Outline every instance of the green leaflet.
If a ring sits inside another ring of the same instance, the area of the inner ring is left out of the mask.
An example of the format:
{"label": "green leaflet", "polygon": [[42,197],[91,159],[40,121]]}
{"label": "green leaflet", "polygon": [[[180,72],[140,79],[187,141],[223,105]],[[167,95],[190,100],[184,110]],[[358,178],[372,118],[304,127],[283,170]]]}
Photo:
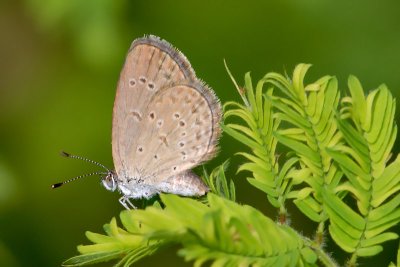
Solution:
{"label": "green leaflet", "polygon": [[310,219],[316,222],[320,222],[321,221],[321,217],[320,212],[321,212],[321,208],[317,201],[316,201],[311,197],[308,197],[304,198],[299,198],[295,200],[294,201],[294,202],[299,209],[301,211]]}
{"label": "green leaflet", "polygon": [[250,147],[257,149],[257,148],[261,150],[262,148],[258,143],[254,141],[250,138],[236,130],[235,130],[232,128],[230,128],[231,124],[227,124],[229,125],[222,125],[222,128],[224,131],[225,132],[233,137],[239,141]]}
{"label": "green leaflet", "polygon": [[396,188],[400,183],[400,157],[397,157],[395,161],[393,162],[388,166],[386,168],[380,177],[374,181],[374,187],[373,185],[374,193],[374,199],[371,204],[375,207],[379,205],[390,196],[386,196],[386,191],[387,192],[393,188]]}
{"label": "green leaflet", "polygon": [[116,250],[118,251],[102,252],[96,252],[88,254],[85,254],[73,257],[67,260],[62,263],[62,266],[84,266],[102,262],[104,262],[116,259],[123,257],[128,250],[124,251],[125,250]]}
{"label": "green leaflet", "polygon": [[353,116],[354,120],[359,121],[361,125],[364,125],[364,129],[368,130],[368,126],[365,125],[366,121],[369,121],[366,117],[368,118],[367,107],[366,101],[364,96],[364,92],[362,87],[359,81],[356,77],[351,75],[348,80],[348,87],[350,92],[352,96],[353,110],[354,108]]}

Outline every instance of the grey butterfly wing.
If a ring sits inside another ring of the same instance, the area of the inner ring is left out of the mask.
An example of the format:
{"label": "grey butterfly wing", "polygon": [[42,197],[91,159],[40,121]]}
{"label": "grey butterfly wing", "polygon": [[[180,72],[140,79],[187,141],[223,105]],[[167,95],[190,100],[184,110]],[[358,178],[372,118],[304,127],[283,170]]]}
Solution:
{"label": "grey butterfly wing", "polygon": [[[147,117],[143,124],[146,134],[139,137],[138,141],[142,151],[132,153],[141,154],[141,159],[140,168],[144,175],[152,184],[156,185],[174,176],[179,177],[177,184],[181,180],[185,184],[185,178],[188,180],[193,180],[193,174],[181,175],[181,174],[209,159],[215,155],[217,148],[217,144],[220,134],[221,106],[215,94],[205,85],[199,81],[183,84],[179,84],[166,88],[162,89],[153,96],[146,110]],[[159,188],[163,191],[171,192],[165,189]]]}
{"label": "grey butterfly wing", "polygon": [[153,36],[136,39],[132,44],[127,56],[124,66],[121,72],[118,84],[113,113],[112,142],[113,157],[116,173],[120,176],[133,177],[139,170],[140,166],[135,166],[135,163],[140,161],[140,155],[135,153],[138,149],[138,138],[146,134],[141,122],[149,115],[145,112],[149,102],[160,89],[166,88],[172,84],[185,81],[195,81],[195,74],[185,56],[175,49],[168,43]]}

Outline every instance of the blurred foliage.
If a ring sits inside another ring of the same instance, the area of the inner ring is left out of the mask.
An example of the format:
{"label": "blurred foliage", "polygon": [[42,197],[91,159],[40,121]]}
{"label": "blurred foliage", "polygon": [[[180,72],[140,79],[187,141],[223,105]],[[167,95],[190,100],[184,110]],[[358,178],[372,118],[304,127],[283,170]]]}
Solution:
{"label": "blurred foliage", "polygon": [[[203,78],[216,92],[223,101],[238,99],[225,72],[222,60],[226,59],[235,76],[252,69],[252,76],[256,78],[271,70],[292,69],[297,62],[313,62],[317,70],[310,74],[311,81],[322,73],[335,73],[341,81],[351,72],[362,79],[364,88],[373,88],[384,80],[395,96],[399,97],[400,80],[398,76],[400,57],[400,18],[398,14],[400,2],[392,0],[378,1],[294,1],[186,1],[180,0],[128,1],[124,0],[78,1],[36,0],[0,1],[0,29],[2,33],[0,45],[0,174],[1,187],[0,220],[0,241],[9,257],[0,257],[0,266],[57,266],[66,256],[75,254],[74,244],[85,241],[81,234],[86,229],[101,230],[100,225],[121,211],[117,195],[108,193],[95,181],[83,180],[55,192],[50,190],[50,185],[61,178],[69,178],[88,171],[89,166],[79,163],[67,162],[57,156],[62,149],[83,155],[112,167],[110,138],[111,134],[111,114],[116,85],[126,52],[132,40],[149,33],[158,35],[177,46],[190,60],[199,77]],[[272,207],[265,207],[265,196],[251,187],[240,177],[235,180],[238,191],[237,200],[259,207],[264,213],[270,213]],[[225,135],[221,141],[221,158],[227,158],[237,149],[245,148]],[[386,255],[385,250],[379,257],[360,263],[372,266],[396,262],[392,254]],[[159,258],[171,265],[185,264],[167,249]],[[293,225],[304,225],[299,214],[292,213]],[[240,157],[231,158],[231,165],[236,166]],[[155,264],[158,259],[146,260],[142,264]],[[397,247],[397,242],[388,242],[388,246]],[[400,150],[395,142],[395,153]],[[227,176],[234,175],[229,168]],[[336,254],[345,257],[338,249]]]}
{"label": "blurred foliage", "polygon": [[108,63],[113,60],[124,46],[122,37],[123,32],[119,31],[122,21],[120,17],[127,4],[121,1],[97,0],[82,1],[76,0],[67,1],[49,0],[44,1],[36,0],[27,0],[26,4],[40,30],[56,35],[62,34],[70,37],[71,43],[76,52],[78,57],[89,63],[94,67]]}

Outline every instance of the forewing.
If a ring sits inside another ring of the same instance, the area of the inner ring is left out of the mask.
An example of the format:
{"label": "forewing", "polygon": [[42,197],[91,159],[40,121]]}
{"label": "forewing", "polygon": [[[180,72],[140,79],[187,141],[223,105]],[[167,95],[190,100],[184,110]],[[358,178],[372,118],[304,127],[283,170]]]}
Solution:
{"label": "forewing", "polygon": [[147,108],[151,100],[161,89],[170,87],[173,84],[185,82],[191,82],[195,80],[195,75],[188,61],[184,55],[172,47],[169,43],[153,36],[136,39],[132,44],[127,56],[124,66],[121,72],[118,84],[113,113],[112,142],[113,158],[116,171],[119,176],[124,175],[133,176],[132,169],[140,169],[140,166],[136,166],[137,162],[141,160],[140,155],[136,153],[138,149],[138,140],[142,140],[147,134],[147,129],[146,120],[148,120]]}

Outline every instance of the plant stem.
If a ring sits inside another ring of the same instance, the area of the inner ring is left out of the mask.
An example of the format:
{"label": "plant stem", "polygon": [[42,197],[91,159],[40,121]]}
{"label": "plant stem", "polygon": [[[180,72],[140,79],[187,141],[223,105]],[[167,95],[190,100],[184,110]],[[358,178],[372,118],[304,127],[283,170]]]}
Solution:
{"label": "plant stem", "polygon": [[323,250],[320,244],[318,244],[318,243],[306,238],[304,238],[305,245],[309,246],[317,255],[320,262],[321,264],[322,262],[322,266],[331,267],[339,267],[339,265]]}
{"label": "plant stem", "polygon": [[316,246],[317,244],[319,247],[323,244],[324,240],[324,222],[320,222],[317,229],[315,237]]}
{"label": "plant stem", "polygon": [[357,266],[357,254],[355,253],[353,253],[350,259],[346,264],[346,267],[353,267]]}

